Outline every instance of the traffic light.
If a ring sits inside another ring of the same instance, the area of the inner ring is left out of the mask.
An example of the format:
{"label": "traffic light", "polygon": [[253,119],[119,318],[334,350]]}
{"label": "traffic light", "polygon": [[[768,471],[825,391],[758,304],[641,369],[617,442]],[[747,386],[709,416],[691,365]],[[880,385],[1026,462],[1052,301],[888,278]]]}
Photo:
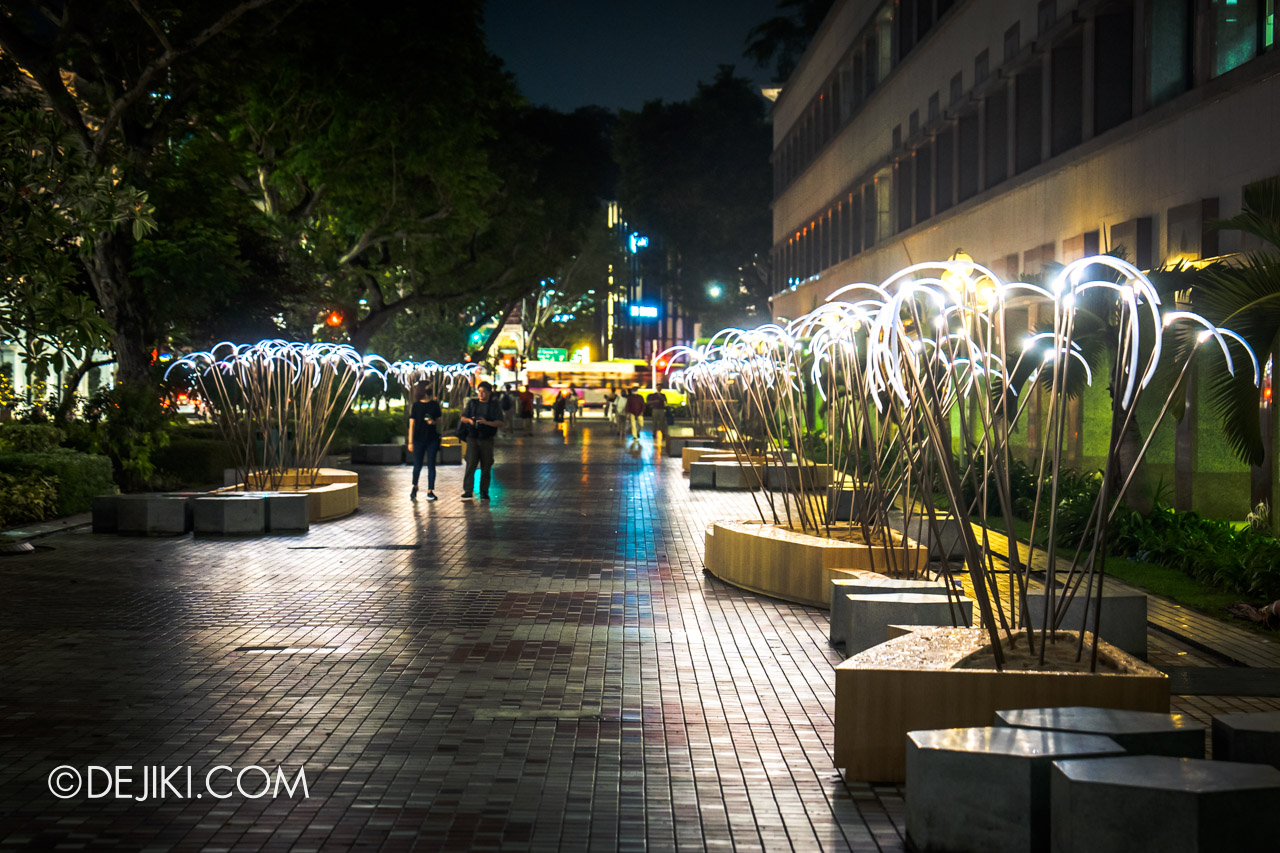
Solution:
{"label": "traffic light", "polygon": [[660,357],[656,362],[656,370],[660,372],[664,372],[669,364],[668,358],[664,357]]}
{"label": "traffic light", "polygon": [[514,371],[516,367],[516,360],[514,355],[504,355],[502,358],[502,366],[509,371]]}

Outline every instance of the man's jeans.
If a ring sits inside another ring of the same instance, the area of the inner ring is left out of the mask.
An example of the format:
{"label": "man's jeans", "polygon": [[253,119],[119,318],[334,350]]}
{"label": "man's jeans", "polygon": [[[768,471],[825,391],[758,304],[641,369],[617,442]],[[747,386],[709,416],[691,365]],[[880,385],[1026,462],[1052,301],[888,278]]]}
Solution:
{"label": "man's jeans", "polygon": [[494,438],[482,439],[472,436],[466,442],[466,466],[463,483],[464,493],[471,494],[474,481],[474,474],[478,464],[480,468],[480,481],[479,492],[482,498],[488,496],[491,476],[491,471],[494,461]]}

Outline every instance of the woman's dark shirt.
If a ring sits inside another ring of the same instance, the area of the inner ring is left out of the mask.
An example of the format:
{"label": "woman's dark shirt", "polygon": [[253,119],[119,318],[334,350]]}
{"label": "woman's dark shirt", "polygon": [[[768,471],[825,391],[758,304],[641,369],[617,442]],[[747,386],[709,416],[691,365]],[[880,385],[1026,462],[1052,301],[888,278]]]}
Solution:
{"label": "woman's dark shirt", "polygon": [[436,424],[427,423],[428,419],[439,420],[442,416],[442,410],[438,401],[414,401],[409,418],[414,425],[412,436],[415,441],[429,441],[439,438],[440,434]]}

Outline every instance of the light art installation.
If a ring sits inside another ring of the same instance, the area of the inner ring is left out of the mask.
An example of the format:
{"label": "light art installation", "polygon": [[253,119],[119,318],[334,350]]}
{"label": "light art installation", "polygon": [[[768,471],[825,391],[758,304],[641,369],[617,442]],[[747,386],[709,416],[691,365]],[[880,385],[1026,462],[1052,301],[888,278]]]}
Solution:
{"label": "light art installation", "polygon": [[[697,401],[710,401],[741,464],[762,456],[794,478],[790,488],[766,491],[756,500],[762,522],[786,525],[816,535],[887,545],[916,518],[936,535],[947,521],[959,531],[982,627],[990,638],[997,666],[1003,665],[999,636],[1028,625],[1026,597],[1034,565],[1055,567],[1056,584],[1047,584],[1038,655],[1059,628],[1085,628],[1062,624],[1072,599],[1082,594],[1100,625],[1106,534],[1160,423],[1178,394],[1202,343],[1212,342],[1232,372],[1244,366],[1260,381],[1258,360],[1239,335],[1186,310],[1167,310],[1154,284],[1134,266],[1112,256],[1094,256],[1067,264],[1047,285],[1002,281],[992,271],[970,262],[929,262],[905,268],[878,285],[859,283],[839,289],[823,306],[787,324],[722,330],[701,347],[672,347],[655,359],[667,358],[669,382]],[[1109,380],[1112,396],[1111,426],[1101,488],[1084,532],[1071,548],[1058,548],[1058,482],[1068,435],[1067,400],[1081,375],[1087,384]],[[999,516],[1005,530],[1015,530],[1010,483],[1012,433],[1035,417],[1046,435],[1033,466],[1037,479],[1029,555],[1008,548],[1009,581],[1003,596],[996,581],[1005,564],[994,556],[987,521]],[[1092,317],[1109,317],[1111,375],[1094,377],[1081,345],[1081,307],[1088,303]],[[1168,391],[1140,449],[1121,466],[1121,443],[1133,433],[1138,405],[1157,383]],[[1007,321],[1011,305],[1035,303],[1053,321],[1035,335],[1017,334]],[[830,486],[812,472],[827,464],[832,474]],[[889,547],[883,571],[900,575]],[[1036,546],[1036,530],[1048,529],[1045,544]],[[1042,398],[1037,411],[1030,405],[1038,386]],[[959,570],[943,559],[940,574]],[[1090,667],[1098,661],[1095,633]]]}
{"label": "light art installation", "polygon": [[265,339],[255,344],[220,343],[209,351],[190,354],[174,362],[165,373],[166,380],[174,371],[185,370],[211,406],[214,420],[234,453],[242,487],[253,490],[312,487],[339,423],[352,406],[366,380],[385,384],[386,361],[377,355],[362,356],[351,346],[322,343],[309,344]]}
{"label": "light art installation", "polygon": [[411,401],[417,383],[428,383],[434,394],[449,408],[460,408],[465,399],[472,390],[480,368],[478,363],[459,363],[444,365],[429,360],[424,362],[400,361],[392,363],[387,372],[388,377],[395,379],[404,390],[406,399]]}

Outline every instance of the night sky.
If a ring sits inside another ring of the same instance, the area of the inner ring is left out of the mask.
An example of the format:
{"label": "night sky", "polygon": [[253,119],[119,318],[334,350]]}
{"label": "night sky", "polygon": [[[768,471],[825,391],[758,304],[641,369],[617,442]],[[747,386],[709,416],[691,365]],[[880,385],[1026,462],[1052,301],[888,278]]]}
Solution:
{"label": "night sky", "polygon": [[769,75],[742,56],[746,35],[753,26],[777,15],[776,0],[650,0],[646,2],[599,0],[489,0],[486,11],[486,29],[490,48],[515,73],[520,90],[532,103],[566,111],[589,104],[636,110],[649,100],[681,101],[693,96],[698,81],[710,82],[720,64],[735,64],[738,73],[766,86]]}

